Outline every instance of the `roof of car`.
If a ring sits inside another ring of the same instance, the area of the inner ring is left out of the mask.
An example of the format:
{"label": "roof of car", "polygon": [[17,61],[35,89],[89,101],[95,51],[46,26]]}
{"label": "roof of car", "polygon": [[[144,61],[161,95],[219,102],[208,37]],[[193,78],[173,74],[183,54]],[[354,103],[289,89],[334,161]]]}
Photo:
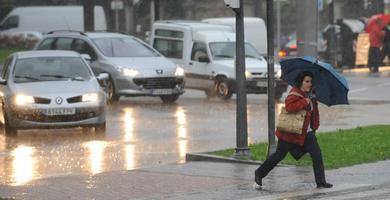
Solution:
{"label": "roof of car", "polygon": [[76,53],[78,52],[71,51],[53,50],[38,50],[34,51],[23,51],[14,53],[19,59],[22,58],[22,59],[24,58],[43,57],[80,57],[80,54]]}
{"label": "roof of car", "polygon": [[108,37],[112,38],[113,37],[121,37],[125,36],[132,37],[134,36],[126,35],[121,33],[107,32],[87,32],[86,35],[91,38],[95,38]]}
{"label": "roof of car", "polygon": [[198,29],[202,30],[207,29],[212,30],[219,29],[223,29],[231,31],[233,30],[230,26],[224,25],[208,24],[210,23],[196,21],[186,20],[163,20],[155,22],[157,24],[168,24],[180,27],[186,27],[190,28],[194,30],[198,30]]}
{"label": "roof of car", "polygon": [[68,30],[58,30],[56,31],[52,31],[45,35],[46,37],[50,37],[54,36],[58,37],[59,36],[85,36],[90,38],[94,38],[111,37],[109,38],[116,37],[123,37],[125,36],[130,37],[134,37],[132,36],[120,33],[110,32],[84,32]]}

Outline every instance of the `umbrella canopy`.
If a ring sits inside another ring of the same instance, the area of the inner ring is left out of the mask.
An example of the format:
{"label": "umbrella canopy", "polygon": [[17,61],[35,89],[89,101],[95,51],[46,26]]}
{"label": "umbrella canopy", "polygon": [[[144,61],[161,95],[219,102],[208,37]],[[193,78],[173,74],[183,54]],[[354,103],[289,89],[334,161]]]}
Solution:
{"label": "umbrella canopy", "polygon": [[282,79],[286,81],[291,85],[295,85],[295,80],[298,75],[304,71],[308,71],[312,72],[314,76],[313,83],[313,89],[315,90],[318,101],[328,106],[336,105],[341,104],[349,104],[348,99],[348,93],[349,89],[348,85],[347,80],[334,69],[330,64],[322,62],[310,56],[305,56],[303,57],[287,59],[281,61]]}
{"label": "umbrella canopy", "polygon": [[[372,31],[373,29],[378,28],[381,30],[382,29],[388,24],[390,23],[390,14],[378,14],[373,16],[368,20],[368,21],[365,29],[368,33]],[[378,20],[382,22],[379,25],[377,22]]]}

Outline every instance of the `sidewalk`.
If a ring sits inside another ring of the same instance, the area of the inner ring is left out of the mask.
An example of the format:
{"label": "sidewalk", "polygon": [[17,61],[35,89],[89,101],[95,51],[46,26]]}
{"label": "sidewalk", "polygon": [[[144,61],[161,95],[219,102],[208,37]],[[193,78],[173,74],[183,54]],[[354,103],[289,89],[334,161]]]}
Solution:
{"label": "sidewalk", "polygon": [[33,185],[19,186],[0,186],[0,193],[2,197],[13,197],[17,199],[54,199],[58,200],[67,199],[108,199],[112,200],[119,199],[230,199],[343,199],[347,197],[354,199],[365,199],[375,194],[375,199],[390,199],[390,160],[327,171],[327,180],[335,185],[330,189],[316,189],[311,168],[289,166],[276,168],[263,180],[264,186],[262,190],[255,190],[253,178],[256,165],[206,162],[190,162],[183,164],[173,164],[138,170],[109,172],[88,177],[80,175],[43,179],[36,181]]}

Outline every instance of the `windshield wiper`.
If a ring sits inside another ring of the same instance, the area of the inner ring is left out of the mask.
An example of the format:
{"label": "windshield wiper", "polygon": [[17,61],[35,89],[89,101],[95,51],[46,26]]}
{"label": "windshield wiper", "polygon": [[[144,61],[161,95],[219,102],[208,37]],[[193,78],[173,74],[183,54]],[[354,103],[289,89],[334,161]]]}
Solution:
{"label": "windshield wiper", "polygon": [[60,75],[55,75],[43,74],[39,76],[44,77],[52,77],[60,79],[69,79],[77,81],[82,81],[86,80],[84,78],[79,76],[80,77],[72,77]]}
{"label": "windshield wiper", "polygon": [[23,78],[31,80],[40,81],[40,79],[34,77],[28,76],[24,76],[16,75],[15,78]]}

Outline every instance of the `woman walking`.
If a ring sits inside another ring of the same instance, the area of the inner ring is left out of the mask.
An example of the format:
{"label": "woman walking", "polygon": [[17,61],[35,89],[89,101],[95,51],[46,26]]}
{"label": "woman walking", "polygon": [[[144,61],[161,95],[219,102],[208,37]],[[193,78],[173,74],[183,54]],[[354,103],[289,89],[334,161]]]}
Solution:
{"label": "woman walking", "polygon": [[306,114],[303,127],[302,134],[296,134],[288,133],[277,130],[276,135],[278,138],[278,142],[276,152],[269,157],[255,172],[255,182],[262,187],[262,180],[280,161],[284,159],[287,153],[291,152],[294,154],[301,152],[302,153],[298,157],[302,156],[305,152],[309,153],[312,159],[315,179],[318,188],[330,188],[334,185],[326,182],[325,177],[325,173],[323,161],[320,148],[315,135],[315,131],[319,128],[319,114],[318,105],[315,96],[312,91],[313,82],[313,73],[306,71],[298,75],[295,80],[295,85],[291,90],[285,101],[285,107],[287,112],[293,113],[302,110],[306,110]]}

